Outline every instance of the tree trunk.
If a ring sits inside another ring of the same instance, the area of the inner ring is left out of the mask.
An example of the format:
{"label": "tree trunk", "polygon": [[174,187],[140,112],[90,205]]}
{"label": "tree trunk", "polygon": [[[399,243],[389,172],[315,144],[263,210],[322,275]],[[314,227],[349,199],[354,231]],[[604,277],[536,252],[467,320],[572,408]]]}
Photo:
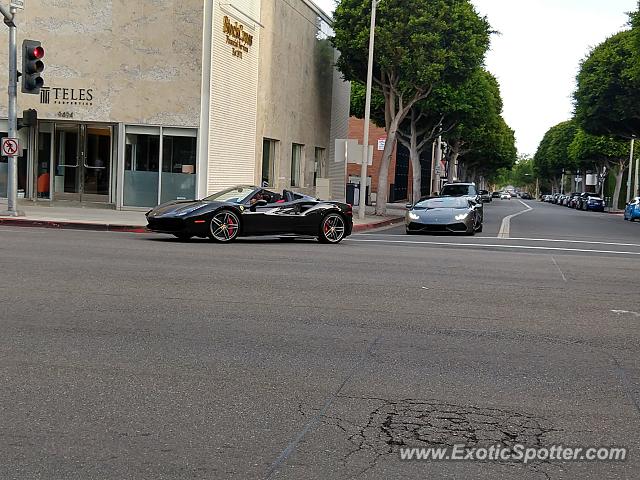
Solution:
{"label": "tree trunk", "polygon": [[612,208],[618,209],[620,193],[621,193],[623,178],[625,172],[626,162],[618,164],[618,170],[616,173],[616,179],[613,197],[612,202]]}
{"label": "tree trunk", "polygon": [[417,143],[417,132],[415,128],[412,128],[412,132],[409,151],[410,151],[410,160],[412,168],[412,202],[415,203],[419,201],[421,197],[421,173],[420,154]]}
{"label": "tree trunk", "polygon": [[388,177],[391,155],[395,146],[398,126],[399,122],[399,116],[396,116],[387,132],[387,138],[382,157],[378,174],[378,185],[377,189],[375,215],[384,216],[386,213],[386,209],[388,198]]}
{"label": "tree trunk", "polygon": [[460,153],[460,148],[461,148],[459,140],[453,142],[449,159],[449,164],[448,181],[451,182],[457,180],[457,172],[458,174],[457,164]]}

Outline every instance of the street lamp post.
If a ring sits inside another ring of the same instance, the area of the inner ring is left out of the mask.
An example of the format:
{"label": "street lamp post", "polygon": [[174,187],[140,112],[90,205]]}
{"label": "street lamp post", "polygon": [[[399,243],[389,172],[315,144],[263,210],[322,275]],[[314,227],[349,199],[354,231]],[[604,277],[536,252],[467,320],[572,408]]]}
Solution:
{"label": "street lamp post", "polygon": [[373,67],[374,42],[375,36],[376,8],[380,0],[372,0],[372,4],[370,30],[369,43],[368,62],[365,105],[364,128],[360,183],[359,204],[358,215],[359,219],[364,219],[366,212],[366,203],[367,173],[369,154],[369,126],[370,120],[371,98]]}

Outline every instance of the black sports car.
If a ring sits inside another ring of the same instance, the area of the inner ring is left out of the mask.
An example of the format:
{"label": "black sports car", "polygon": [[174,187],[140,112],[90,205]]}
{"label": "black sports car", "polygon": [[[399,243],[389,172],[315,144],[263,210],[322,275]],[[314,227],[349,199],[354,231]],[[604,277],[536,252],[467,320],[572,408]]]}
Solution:
{"label": "black sports car", "polygon": [[422,200],[409,208],[406,215],[406,230],[407,234],[427,232],[439,232],[464,233],[468,235],[473,235],[477,232],[482,232],[483,218],[481,211],[482,204],[467,197],[436,197]]}
{"label": "black sports car", "polygon": [[172,234],[183,241],[195,237],[207,237],[216,242],[230,242],[241,236],[280,235],[295,235],[316,236],[321,243],[339,243],[342,239],[351,234],[353,222],[352,205],[330,201],[324,201],[308,196],[286,190],[280,194],[257,186],[236,186],[221,191],[201,200],[185,201],[175,201],[161,205],[146,213],[148,229],[155,232]]}

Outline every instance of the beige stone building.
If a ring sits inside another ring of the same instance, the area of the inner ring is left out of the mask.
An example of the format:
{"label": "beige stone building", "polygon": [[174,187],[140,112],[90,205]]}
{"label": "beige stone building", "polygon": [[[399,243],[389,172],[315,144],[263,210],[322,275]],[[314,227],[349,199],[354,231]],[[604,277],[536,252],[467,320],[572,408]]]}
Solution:
{"label": "beige stone building", "polygon": [[[334,139],[347,137],[350,89],[334,68],[336,54],[326,37],[330,32],[330,18],[309,0],[30,0],[17,18],[18,38],[41,40],[46,52],[45,86],[39,95],[19,94],[19,113],[30,108],[37,111],[37,125],[19,129],[24,155],[19,159],[18,191],[22,201],[109,206],[113,208],[146,208],[171,200],[204,196],[233,184],[263,184],[278,189],[288,188],[332,199],[344,198],[345,164],[334,158]],[[6,136],[7,95],[0,95],[0,136]],[[0,164],[0,197],[6,196],[7,166],[5,158]],[[0,71],[0,91],[6,91],[6,75]],[[0,58],[7,58],[6,42],[1,42]]]}

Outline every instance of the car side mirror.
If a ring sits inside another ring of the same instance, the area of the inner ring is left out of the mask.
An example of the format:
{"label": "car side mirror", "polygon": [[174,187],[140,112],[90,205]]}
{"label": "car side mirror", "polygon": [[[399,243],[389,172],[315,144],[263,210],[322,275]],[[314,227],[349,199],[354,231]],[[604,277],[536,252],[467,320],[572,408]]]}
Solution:
{"label": "car side mirror", "polygon": [[250,206],[250,211],[255,212],[257,207],[260,207],[265,206],[269,203],[265,200],[263,199],[259,199],[261,200],[258,200]]}

